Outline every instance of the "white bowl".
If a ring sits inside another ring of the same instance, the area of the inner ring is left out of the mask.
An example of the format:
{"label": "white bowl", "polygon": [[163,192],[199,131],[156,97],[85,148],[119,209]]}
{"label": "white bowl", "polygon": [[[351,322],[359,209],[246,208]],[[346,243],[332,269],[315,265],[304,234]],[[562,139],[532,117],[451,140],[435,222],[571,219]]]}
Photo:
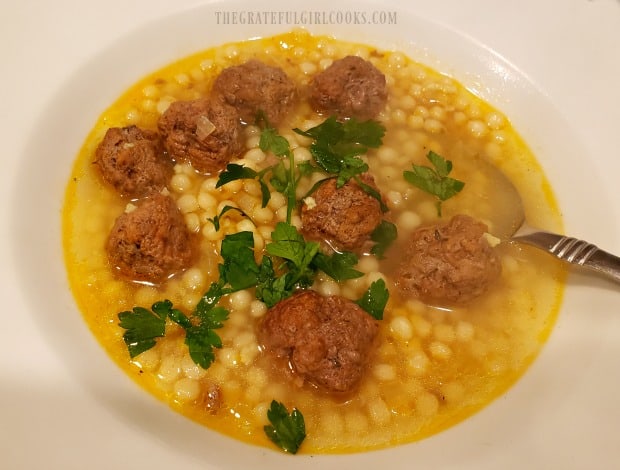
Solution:
{"label": "white bowl", "polygon": [[[337,456],[290,456],[268,449],[242,444],[185,419],[137,388],[107,357],[81,319],[67,285],[60,238],[60,210],[71,165],[84,138],[103,109],[137,79],[171,61],[213,45],[286,31],[298,25],[314,32],[406,52],[413,58],[455,77],[505,113],[539,158],[549,177],[563,211],[567,232],[620,253],[619,212],[613,174],[620,174],[617,148],[612,146],[614,126],[598,113],[612,113],[618,123],[619,89],[602,89],[620,81],[620,61],[586,56],[583,63],[598,68],[598,83],[584,81],[591,75],[561,63],[554,67],[549,61],[573,59],[545,28],[545,23],[516,9],[504,13],[514,16],[514,24],[491,1],[477,1],[467,6],[455,1],[398,7],[395,1],[376,3],[314,1],[310,4],[268,0],[259,6],[262,11],[311,11],[365,12],[368,19],[374,11],[395,12],[397,24],[289,24],[286,17],[269,17],[270,25],[241,23],[216,12],[257,11],[258,4],[247,1],[212,3],[185,9],[153,6],[162,16],[152,21],[127,22],[110,37],[104,36],[105,27],[81,50],[95,53],[91,56],[60,54],[71,64],[60,87],[44,88],[47,104],[34,103],[39,116],[19,128],[24,146],[9,157],[5,205],[9,215],[7,231],[10,243],[2,273],[7,300],[2,337],[5,375],[1,389],[3,421],[2,451],[8,468],[130,468],[289,468],[374,468],[388,465],[392,468],[554,468],[609,467],[619,455],[617,444],[620,419],[617,395],[620,378],[617,356],[620,345],[619,290],[611,284],[577,273],[569,278],[564,305],[554,332],[535,364],[511,390],[480,412],[455,427],[417,443],[374,452]],[[533,14],[556,15],[585,29],[584,41],[606,37],[620,45],[618,17],[609,23],[618,28],[602,35],[572,13],[533,1],[519,3]],[[606,23],[604,6],[590,5],[578,11]],[[77,17],[53,17],[69,31]],[[581,53],[596,53],[598,48],[573,40]],[[56,5],[70,15],[77,5],[66,2]],[[478,16],[498,26],[475,27]],[[74,43],[82,39],[68,37],[60,42],[65,48]],[[506,40],[511,28],[529,28]],[[140,1],[130,11],[151,6],[149,1]],[[115,15],[102,12],[102,21],[113,19]],[[105,2],[111,3],[123,12],[123,1]],[[548,29],[567,32],[557,25]],[[588,93],[586,100],[575,93]]]}

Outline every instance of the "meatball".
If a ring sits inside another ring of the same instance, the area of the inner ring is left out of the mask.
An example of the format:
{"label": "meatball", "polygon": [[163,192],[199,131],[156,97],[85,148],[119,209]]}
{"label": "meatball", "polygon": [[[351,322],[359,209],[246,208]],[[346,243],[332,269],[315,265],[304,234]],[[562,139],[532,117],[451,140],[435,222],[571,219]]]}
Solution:
{"label": "meatball", "polygon": [[[338,189],[335,178],[331,178],[320,184],[317,190],[309,197],[305,198],[301,209],[302,231],[306,238],[319,241],[325,241],[336,250],[359,250],[368,239],[373,231],[381,222],[383,216],[380,202],[361,188],[355,181],[351,180]],[[361,177],[362,182],[376,189],[373,177],[365,172]]]}
{"label": "meatball", "polygon": [[134,198],[142,197],[152,192],[158,192],[166,186],[173,173],[172,162],[166,158],[158,133],[152,131],[141,129],[136,126],[108,129],[104,137],[95,152],[96,157],[95,162],[104,180],[113,187],[122,195]]}
{"label": "meatball", "polygon": [[264,113],[270,124],[277,126],[291,110],[296,101],[297,94],[295,85],[282,69],[269,66],[257,60],[251,60],[243,64],[224,69],[216,79],[212,89],[212,96],[222,99],[228,104],[236,108],[241,118],[247,123],[254,123],[260,110]]}
{"label": "meatball", "polygon": [[336,114],[339,118],[347,118],[354,117],[360,119],[370,119],[376,116],[384,107],[387,100],[386,81],[385,77],[372,63],[357,56],[347,56],[332,63],[328,68],[314,76],[309,85],[309,100],[312,106],[318,111]]}
{"label": "meatball", "polygon": [[183,217],[172,198],[159,194],[155,194],[140,203],[133,211],[124,213],[118,217],[110,233],[106,247],[110,263],[117,271],[119,277],[129,280],[159,283],[171,275],[187,267],[192,263],[194,252],[190,236]]}
{"label": "meatball", "polygon": [[163,137],[165,148],[174,159],[189,161],[196,170],[207,174],[216,172],[224,168],[230,159],[240,154],[242,150],[241,137],[241,123],[237,111],[232,107],[218,100],[204,98],[191,101],[177,101],[172,103],[160,118],[158,124],[159,130]]}
{"label": "meatball", "polygon": [[350,392],[359,384],[368,363],[378,329],[378,323],[355,303],[345,298],[337,296],[324,297],[312,290],[306,290],[295,294],[277,304],[269,310],[259,327],[259,336],[266,349],[270,353],[288,360],[294,371],[306,380],[330,392]]}
{"label": "meatball", "polygon": [[488,288],[501,274],[500,258],[484,236],[488,229],[486,225],[466,215],[456,215],[447,223],[418,228],[412,235],[404,255],[404,261],[397,270],[396,284],[403,293],[427,301],[447,301],[453,303],[465,303],[483,294]]}

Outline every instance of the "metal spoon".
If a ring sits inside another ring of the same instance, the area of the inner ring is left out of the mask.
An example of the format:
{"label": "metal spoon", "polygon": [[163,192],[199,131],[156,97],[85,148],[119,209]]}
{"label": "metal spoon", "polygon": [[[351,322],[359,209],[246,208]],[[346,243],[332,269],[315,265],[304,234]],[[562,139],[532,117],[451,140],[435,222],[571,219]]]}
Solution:
{"label": "metal spoon", "polygon": [[620,258],[607,252],[588,242],[575,238],[538,229],[529,225],[526,219],[521,197],[517,189],[510,180],[503,172],[493,165],[480,160],[483,166],[488,167],[488,172],[496,183],[502,186],[506,198],[510,198],[510,206],[517,210],[512,215],[512,220],[502,228],[495,235],[539,248],[551,254],[561,260],[599,273],[612,280],[620,283]]}

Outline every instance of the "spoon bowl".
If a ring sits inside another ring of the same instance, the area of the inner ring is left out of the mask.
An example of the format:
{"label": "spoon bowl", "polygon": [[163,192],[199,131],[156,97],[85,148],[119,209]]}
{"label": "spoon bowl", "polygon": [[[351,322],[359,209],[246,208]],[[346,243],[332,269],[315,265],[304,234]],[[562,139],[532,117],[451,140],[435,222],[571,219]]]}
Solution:
{"label": "spoon bowl", "polygon": [[483,159],[479,159],[480,169],[492,177],[494,182],[502,189],[498,192],[503,200],[498,202],[506,207],[511,207],[510,214],[493,225],[493,235],[503,240],[509,240],[516,243],[524,243],[540,249],[567,263],[585,268],[590,271],[598,273],[620,284],[620,258],[597,247],[587,241],[539,229],[528,224],[521,196],[512,182],[500,169]]}

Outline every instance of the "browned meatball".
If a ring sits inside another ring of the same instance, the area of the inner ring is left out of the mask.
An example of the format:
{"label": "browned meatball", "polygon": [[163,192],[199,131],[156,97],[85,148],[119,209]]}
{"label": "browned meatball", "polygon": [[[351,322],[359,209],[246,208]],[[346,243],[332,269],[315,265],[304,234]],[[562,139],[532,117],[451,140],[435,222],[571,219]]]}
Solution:
{"label": "browned meatball", "polygon": [[166,186],[173,172],[172,163],[165,155],[158,134],[152,131],[141,129],[136,126],[108,129],[104,137],[95,152],[96,157],[95,162],[104,180],[111,185],[122,195],[134,198],[144,196],[151,192],[158,192]]}
{"label": "browned meatball", "polygon": [[189,233],[182,215],[171,197],[155,194],[140,203],[133,211],[124,213],[118,217],[110,233],[106,247],[110,263],[117,271],[119,277],[129,280],[159,283],[171,275],[187,267],[192,263],[194,252]]}
{"label": "browned meatball", "polygon": [[385,77],[372,63],[357,56],[348,56],[333,62],[327,69],[312,77],[309,88],[309,100],[311,104],[318,111],[336,114],[339,118],[347,118],[354,117],[360,119],[370,119],[376,116],[384,107],[387,100],[386,81]]}
{"label": "browned meatball", "polygon": [[428,226],[417,229],[412,235],[402,263],[397,272],[397,285],[403,293],[428,301],[446,301],[456,303],[465,303],[483,294],[488,288],[501,274],[501,264],[497,254],[483,235],[488,229],[486,225],[466,215],[456,215],[448,223]]}
{"label": "browned meatball", "polygon": [[295,85],[282,69],[269,66],[257,60],[251,60],[243,64],[224,69],[215,80],[212,91],[212,96],[221,98],[227,103],[237,109],[242,119],[248,123],[254,123],[260,110],[264,112],[269,122],[274,126],[278,125],[291,110],[296,101],[297,94]]}
{"label": "browned meatball", "polygon": [[[332,178],[323,182],[315,192],[305,199],[301,211],[302,231],[306,238],[319,241],[325,241],[337,250],[359,250],[382,220],[382,213],[381,206],[378,200],[367,193],[352,179],[340,188],[336,188],[336,179]],[[376,189],[373,177],[364,173],[361,177],[362,182]]]}
{"label": "browned meatball", "polygon": [[196,170],[206,173],[214,173],[224,168],[230,159],[240,154],[242,150],[241,139],[241,124],[237,111],[232,107],[218,100],[204,99],[189,101],[179,101],[173,102],[160,118],[158,124],[159,130],[163,137],[165,148],[174,159],[189,161]]}
{"label": "browned meatball", "polygon": [[259,328],[259,336],[267,351],[277,356],[287,358],[295,372],[308,381],[329,391],[338,392],[349,392],[358,385],[368,364],[378,330],[378,323],[355,303],[342,297],[336,296],[324,297],[311,289],[297,293],[278,303],[268,311]]}

